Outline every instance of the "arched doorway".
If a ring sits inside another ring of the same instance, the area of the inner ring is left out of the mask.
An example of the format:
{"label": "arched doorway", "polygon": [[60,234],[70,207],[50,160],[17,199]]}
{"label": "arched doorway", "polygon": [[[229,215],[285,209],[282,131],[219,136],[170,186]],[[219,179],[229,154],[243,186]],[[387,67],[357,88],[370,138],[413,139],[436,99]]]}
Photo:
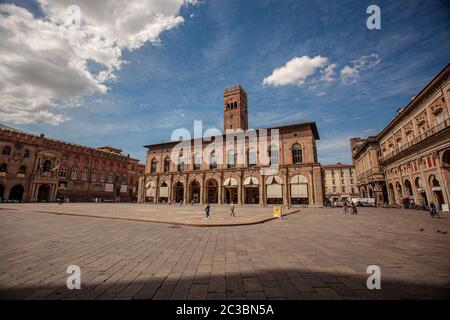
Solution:
{"label": "arched doorway", "polygon": [[382,189],[383,202],[386,203],[388,202],[388,191],[386,186],[384,185],[383,184]]}
{"label": "arched doorway", "polygon": [[191,184],[190,189],[190,194],[189,199],[191,203],[200,203],[200,190],[201,190],[199,182],[195,181],[194,180]]}
{"label": "arched doorway", "polygon": [[400,201],[401,203],[403,196],[403,190],[401,185],[398,181],[396,184],[396,194],[397,194],[396,198],[397,200],[396,202],[398,205]]}
{"label": "arched doorway", "polygon": [[283,202],[283,196],[282,187],[283,183],[281,178],[280,177],[275,175],[276,176],[269,176],[266,180],[266,191],[267,203],[270,204],[282,204]]}
{"label": "arched doorway", "polygon": [[4,187],[1,183],[0,185],[0,202],[3,201],[4,193]]}
{"label": "arched doorway", "polygon": [[49,202],[50,198],[50,187],[46,184],[42,185],[41,185],[38,190],[38,202]]}
{"label": "arched doorway", "polygon": [[388,187],[389,203],[391,204],[395,204],[396,202],[396,200],[394,188],[391,182]]}
{"label": "arched doorway", "polygon": [[24,189],[21,185],[15,185],[11,190],[9,196],[9,200],[12,201],[16,201],[21,202],[23,197]]}
{"label": "arched doorway", "polygon": [[419,205],[428,205],[428,201],[424,184],[421,178],[417,177],[415,180],[415,184],[418,195]]}
{"label": "arched doorway", "polygon": [[439,207],[443,204],[444,204],[444,200],[442,190],[442,186],[441,188],[440,183],[436,176],[432,174],[429,178],[429,181],[433,196],[435,204]]}
{"label": "arched doorway", "polygon": [[245,191],[245,195],[244,203],[247,204],[258,204],[259,202],[259,180],[255,177],[251,176],[246,178],[243,183]]}
{"label": "arched doorway", "polygon": [[153,181],[148,181],[146,185],[145,196],[145,202],[155,203],[156,201],[156,183]]}
{"label": "arched doorway", "polygon": [[294,204],[309,204],[308,187],[308,181],[306,177],[302,175],[296,175],[291,178],[290,183],[291,203]]}
{"label": "arched doorway", "polygon": [[177,204],[178,203],[184,202],[184,186],[182,182],[179,181],[175,183],[174,188],[174,200]]}
{"label": "arched doorway", "polygon": [[367,196],[365,188],[361,188],[361,190],[362,198],[366,198]]}
{"label": "arched doorway", "polygon": [[218,203],[218,184],[216,180],[214,179],[210,179],[207,183],[206,196],[207,194],[207,202],[212,203]]}
{"label": "arched doorway", "polygon": [[228,204],[232,202],[235,204],[238,202],[238,181],[234,178],[228,178],[224,180],[225,198],[225,202]]}
{"label": "arched doorway", "polygon": [[169,191],[168,182],[167,184],[164,180],[160,185],[159,192],[159,203],[168,203],[169,199]]}
{"label": "arched doorway", "polygon": [[372,189],[370,186],[369,190],[368,195],[369,193],[369,198],[374,198],[374,194]]}

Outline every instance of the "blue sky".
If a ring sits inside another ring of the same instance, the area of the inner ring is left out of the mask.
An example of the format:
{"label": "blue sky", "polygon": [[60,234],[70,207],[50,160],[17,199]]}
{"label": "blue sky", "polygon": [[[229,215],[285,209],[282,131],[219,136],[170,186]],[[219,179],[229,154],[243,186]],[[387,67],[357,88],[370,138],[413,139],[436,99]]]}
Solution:
{"label": "blue sky", "polygon": [[[147,42],[135,50],[123,49],[121,58],[124,62],[119,70],[115,70],[115,80],[107,82],[108,91],[79,95],[75,105],[60,104],[55,110],[68,120],[55,125],[42,121],[27,123],[0,120],[4,124],[23,130],[90,146],[113,145],[145,161],[144,145],[170,140],[171,131],[182,126],[192,130],[194,120],[202,120],[205,128],[223,126],[222,110],[223,88],[239,83],[247,90],[249,101],[249,125],[254,128],[309,121],[316,121],[321,139],[318,143],[320,163],[351,162],[348,138],[375,134],[393,118],[396,109],[407,104],[450,60],[450,6],[444,1],[277,1],[228,1],[207,1],[181,6],[178,15],[184,18],[183,22],[159,35],[160,42]],[[318,81],[319,71],[302,83],[276,86],[264,85],[262,81],[293,58],[325,56],[329,65],[334,64],[334,81]],[[374,56],[378,63],[361,68],[351,82],[343,81],[340,71],[347,66],[354,67],[360,58]],[[366,8],[375,3],[381,8],[381,30],[368,30],[366,26]],[[28,9],[37,19],[43,15],[36,3],[25,1],[7,1]],[[93,64],[88,67],[93,70],[97,66]]]}

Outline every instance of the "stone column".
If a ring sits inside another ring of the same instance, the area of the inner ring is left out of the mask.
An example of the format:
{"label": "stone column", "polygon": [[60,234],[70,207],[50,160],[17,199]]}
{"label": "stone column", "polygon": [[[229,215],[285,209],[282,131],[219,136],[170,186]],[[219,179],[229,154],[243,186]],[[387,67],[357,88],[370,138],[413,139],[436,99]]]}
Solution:
{"label": "stone column", "polygon": [[317,166],[313,167],[313,176],[315,205],[318,207],[323,207],[324,203],[323,187],[322,183],[321,172],[321,168],[320,166]]}
{"label": "stone column", "polygon": [[188,174],[186,174],[185,179],[185,181],[183,185],[184,185],[184,190],[183,199],[184,197],[183,201],[185,205],[186,204],[188,200],[188,178],[189,180]]}
{"label": "stone column", "polygon": [[160,176],[157,176],[156,178],[156,182],[155,199],[155,204],[159,204],[160,187]]}
{"label": "stone column", "polygon": [[261,201],[260,201],[263,206],[265,206],[267,203],[266,194],[265,177],[266,176],[261,176]]}
{"label": "stone column", "polygon": [[218,202],[221,206],[223,203],[223,186],[222,188],[223,182],[223,174],[221,171],[220,176],[218,188]]}
{"label": "stone column", "polygon": [[205,175],[203,174],[202,176],[200,190],[200,202],[201,204],[205,204]]}
{"label": "stone column", "polygon": [[242,177],[242,172],[239,173],[239,177],[238,194],[238,205],[243,205],[243,201],[242,194],[243,190],[242,185],[243,184]]}

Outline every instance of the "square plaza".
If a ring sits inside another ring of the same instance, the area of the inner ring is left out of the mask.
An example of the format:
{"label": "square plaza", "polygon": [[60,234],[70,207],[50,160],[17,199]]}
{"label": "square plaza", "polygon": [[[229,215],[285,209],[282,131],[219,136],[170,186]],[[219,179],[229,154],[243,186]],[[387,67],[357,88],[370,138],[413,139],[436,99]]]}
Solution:
{"label": "square plaza", "polygon": [[[291,208],[282,220],[271,220],[272,207],[236,207],[236,218],[230,217],[227,206],[212,206],[210,220],[205,220],[202,206],[163,206],[123,204],[5,204],[0,206],[0,293],[3,298],[14,299],[413,299],[448,298],[450,272],[450,220],[448,214],[442,214],[440,219],[432,219],[423,211],[398,209],[360,208],[358,215],[343,215],[341,208]],[[81,271],[81,290],[69,290],[65,284],[69,275],[66,271],[69,265],[79,266]],[[367,267],[371,265],[379,266],[381,273],[381,290],[368,290],[366,283],[368,276]]]}

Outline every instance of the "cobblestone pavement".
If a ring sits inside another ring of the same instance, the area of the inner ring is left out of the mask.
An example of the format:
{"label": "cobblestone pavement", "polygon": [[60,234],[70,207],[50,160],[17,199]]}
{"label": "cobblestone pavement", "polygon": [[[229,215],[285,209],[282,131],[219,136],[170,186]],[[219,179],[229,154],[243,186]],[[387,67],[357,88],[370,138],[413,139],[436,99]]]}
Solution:
{"label": "cobblestone pavement", "polygon": [[[11,207],[3,204],[0,209],[0,296],[11,299],[293,299],[413,299],[448,298],[450,271],[450,215],[446,214],[440,219],[431,219],[423,212],[409,210],[362,208],[357,216],[343,215],[340,209],[302,209],[300,213],[288,216],[285,220],[245,226],[206,228],[180,226],[134,221],[48,214],[31,211],[29,205]],[[381,290],[368,290],[366,286],[366,267],[377,264],[381,269]],[[66,286],[68,265],[78,265],[81,269],[81,290],[68,290]]]}
{"label": "cobblestone pavement", "polygon": [[[61,214],[67,215],[86,216],[141,221],[176,224],[192,226],[226,226],[255,224],[270,221],[273,216],[273,206],[262,207],[258,205],[240,206],[235,206],[235,217],[230,217],[230,208],[225,205],[211,205],[211,214],[209,219],[205,219],[204,205],[156,205],[148,204],[142,205],[126,203],[120,204],[103,203],[99,204],[85,203],[73,203],[61,205],[54,203],[43,203],[41,204],[10,204],[4,205],[4,207],[23,212],[31,212]],[[283,209],[283,214],[289,214],[298,212],[299,207],[294,207],[288,210]]]}

